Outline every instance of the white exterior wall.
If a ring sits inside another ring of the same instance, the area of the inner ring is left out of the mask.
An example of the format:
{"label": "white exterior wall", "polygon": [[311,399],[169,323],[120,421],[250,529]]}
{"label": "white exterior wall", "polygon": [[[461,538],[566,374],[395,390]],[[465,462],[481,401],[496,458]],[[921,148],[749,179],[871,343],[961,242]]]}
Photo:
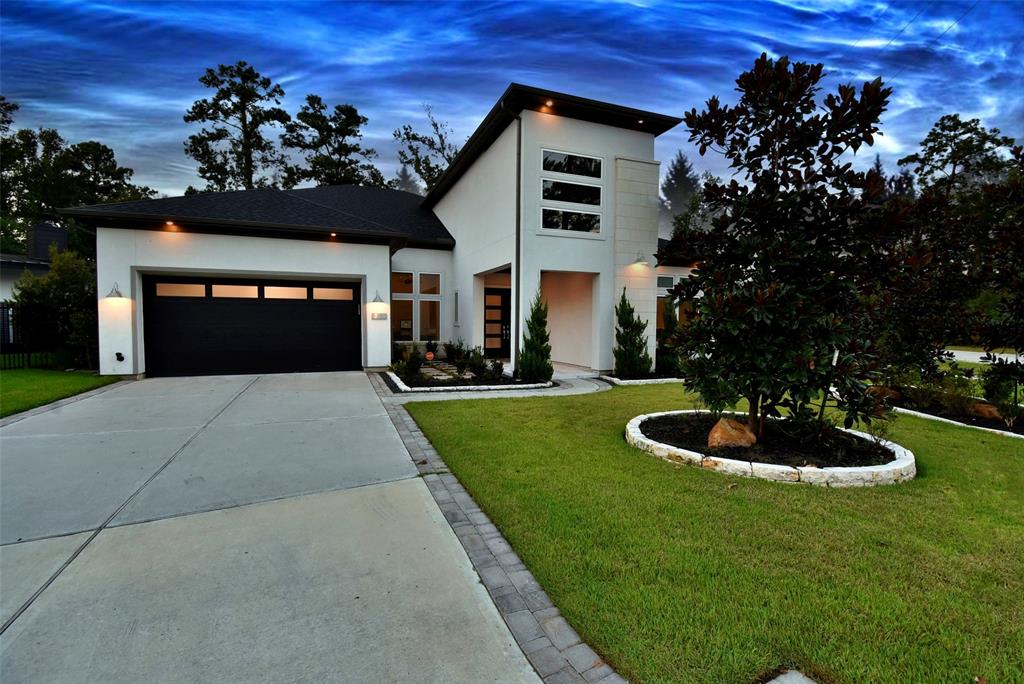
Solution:
{"label": "white exterior wall", "polygon": [[0,301],[6,300],[10,300],[13,298],[14,286],[21,274],[8,273],[4,272],[0,277]]}
{"label": "white exterior wall", "polygon": [[[371,321],[365,306],[379,289],[383,298],[390,288],[390,260],[388,246],[157,231],[98,228],[97,233],[97,264],[100,364],[101,374],[130,375],[145,372],[141,275],[147,273],[220,275],[230,277],[269,277],[357,281],[361,283],[362,311],[363,364],[367,367],[384,367],[390,363],[390,320]],[[126,299],[103,298],[116,282]],[[117,352],[124,354],[124,361],[118,362],[115,357]]]}
{"label": "white exterior wall", "polygon": [[[517,123],[513,121],[432,209],[457,242],[452,257],[451,293],[459,292],[459,322],[451,327],[451,339],[461,339],[471,346],[483,346],[483,279],[474,276],[510,265],[515,274],[516,166]],[[515,310],[516,287],[512,287],[511,306]]]}
{"label": "white exterior wall", "polygon": [[[542,271],[568,271],[593,274],[593,297],[591,367],[609,371],[613,366],[614,326],[614,308],[623,287],[639,313],[649,320],[649,345],[654,356],[656,318],[653,266],[633,266],[638,250],[653,264],[657,245],[657,210],[649,211],[652,177],[654,197],[656,202],[658,165],[654,158],[654,135],[526,110],[522,112],[523,129],[522,296],[524,303],[519,319],[524,322],[528,315],[528,307],[539,287]],[[542,152],[544,148],[602,158],[602,179],[579,179],[602,187],[601,233],[597,235],[541,230]]]}
{"label": "white exterior wall", "polygon": [[552,361],[591,368],[594,349],[593,321],[595,313],[593,287],[597,276],[586,273],[556,271],[541,273],[541,295],[548,304],[548,321]]}
{"label": "white exterior wall", "polygon": [[[452,268],[453,255],[452,251],[417,248],[402,248],[391,257],[391,270],[396,272],[429,273],[441,273],[440,340],[441,342],[453,339],[452,326],[455,316],[453,292],[454,288],[453,267]],[[390,278],[388,292],[381,290],[381,297],[390,302]],[[414,307],[414,315],[419,316],[418,307]]]}

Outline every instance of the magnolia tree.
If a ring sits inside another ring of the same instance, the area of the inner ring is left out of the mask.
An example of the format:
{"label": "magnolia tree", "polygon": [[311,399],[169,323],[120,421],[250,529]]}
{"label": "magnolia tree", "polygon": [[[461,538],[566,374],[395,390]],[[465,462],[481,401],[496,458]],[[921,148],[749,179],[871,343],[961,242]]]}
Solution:
{"label": "magnolia tree", "polygon": [[770,59],[764,54],[737,80],[738,104],[728,107],[713,96],[702,111],[692,110],[684,116],[691,140],[704,155],[709,149],[724,154],[736,177],[726,184],[709,178],[702,191],[713,221],[710,231],[682,226],[662,254],[696,251],[703,258],[693,277],[677,285],[675,294],[692,300],[695,312],[681,347],[685,377],[712,410],[722,410],[745,398],[749,404],[748,426],[762,436],[766,417],[781,415],[783,407],[795,418],[821,421],[827,401],[835,401],[846,416],[846,424],[869,417],[873,403],[864,390],[873,373],[865,293],[875,283],[873,257],[880,240],[881,222],[875,219],[885,186],[852,169],[848,154],[872,143],[891,91],[878,79],[860,86],[840,85],[835,92],[819,98],[823,65]]}

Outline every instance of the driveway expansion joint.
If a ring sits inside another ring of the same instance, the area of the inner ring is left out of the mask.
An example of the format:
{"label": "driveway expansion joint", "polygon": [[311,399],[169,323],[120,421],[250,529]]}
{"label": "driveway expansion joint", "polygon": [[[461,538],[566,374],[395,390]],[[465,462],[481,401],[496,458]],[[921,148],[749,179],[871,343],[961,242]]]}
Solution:
{"label": "driveway expansion joint", "polygon": [[[519,647],[545,684],[559,684],[573,682],[616,684],[626,682],[586,644],[560,613],[504,537],[454,476],[402,404],[383,402],[389,415],[429,491],[467,554],[480,580]],[[383,401],[389,391],[382,381],[375,381],[376,374],[369,374],[374,387]]]}
{"label": "driveway expansion joint", "polygon": [[[103,530],[108,528],[116,517],[127,508],[136,497],[178,457],[201,433],[221,415],[261,377],[257,375],[236,393],[212,416],[200,426],[131,494],[96,528],[59,568],[14,612],[0,628],[1,636],[63,572]],[[108,387],[118,386],[122,383],[115,383]]]}

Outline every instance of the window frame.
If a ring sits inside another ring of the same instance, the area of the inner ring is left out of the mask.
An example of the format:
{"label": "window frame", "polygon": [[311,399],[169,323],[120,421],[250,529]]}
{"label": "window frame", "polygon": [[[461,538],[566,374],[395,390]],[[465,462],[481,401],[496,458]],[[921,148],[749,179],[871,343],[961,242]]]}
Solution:
{"label": "window frame", "polygon": [[[606,240],[608,235],[606,227],[606,178],[607,160],[603,156],[545,146],[540,146],[540,155],[539,183],[537,191],[538,221],[536,234],[542,236],[590,240]],[[544,181],[555,181],[597,187],[600,192],[600,204],[595,205],[544,199],[543,194]],[[546,152],[571,155],[598,160],[601,165],[601,173],[599,177],[578,175],[544,169],[544,156]],[[545,209],[595,215],[598,216],[599,228],[598,232],[587,232],[544,228],[543,218]]]}
{"label": "window frame", "polygon": [[[604,203],[604,187],[602,183],[569,181],[561,178],[552,178],[541,175],[541,202],[551,204],[573,206],[585,206],[600,209]],[[596,204],[591,204],[561,200],[549,199],[544,197],[544,182],[563,183],[588,187],[597,188],[599,192],[599,202]]]}
{"label": "window frame", "polygon": [[[420,301],[438,301],[438,338],[440,338],[443,330],[445,313],[443,305],[444,279],[444,274],[436,271],[420,271],[399,269],[391,271],[391,274],[398,273],[408,273],[412,275],[412,293],[390,293],[391,301],[412,301],[413,327],[412,342],[417,343],[427,341],[421,338]],[[421,275],[437,276],[439,294],[421,294],[421,288],[420,281]]]}

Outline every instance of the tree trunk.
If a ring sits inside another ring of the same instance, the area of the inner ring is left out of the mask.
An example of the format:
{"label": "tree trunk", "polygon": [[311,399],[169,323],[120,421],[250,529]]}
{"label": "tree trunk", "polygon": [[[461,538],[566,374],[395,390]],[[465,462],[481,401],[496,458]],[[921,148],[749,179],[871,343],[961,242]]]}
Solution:
{"label": "tree trunk", "polygon": [[245,189],[250,190],[254,189],[253,174],[252,137],[248,123],[248,114],[244,104],[240,114],[242,158],[242,168],[243,182]]}
{"label": "tree trunk", "polygon": [[755,395],[757,396],[747,398],[749,406],[748,411],[748,426],[755,435],[760,435],[760,424],[758,414],[760,395]]}

